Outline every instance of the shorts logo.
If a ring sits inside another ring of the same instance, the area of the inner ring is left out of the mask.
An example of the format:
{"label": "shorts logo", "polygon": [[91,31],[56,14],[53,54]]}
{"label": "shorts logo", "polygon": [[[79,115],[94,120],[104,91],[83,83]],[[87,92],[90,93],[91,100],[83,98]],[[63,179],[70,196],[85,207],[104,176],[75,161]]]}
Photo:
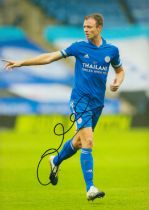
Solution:
{"label": "shorts logo", "polygon": [[82,118],[80,118],[77,120],[78,124],[81,124],[82,122]]}
{"label": "shorts logo", "polygon": [[70,103],[70,105],[73,109],[73,105],[74,105],[72,100]]}
{"label": "shorts logo", "polygon": [[108,63],[110,62],[110,57],[108,56],[105,57],[105,62]]}
{"label": "shorts logo", "polygon": [[85,53],[84,58],[89,58],[89,56],[90,55],[86,54]]}

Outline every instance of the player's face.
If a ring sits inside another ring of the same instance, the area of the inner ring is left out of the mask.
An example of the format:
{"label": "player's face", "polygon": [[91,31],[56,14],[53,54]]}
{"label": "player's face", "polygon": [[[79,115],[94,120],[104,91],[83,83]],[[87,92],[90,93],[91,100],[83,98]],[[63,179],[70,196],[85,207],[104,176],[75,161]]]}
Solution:
{"label": "player's face", "polygon": [[102,26],[98,26],[96,25],[96,21],[92,18],[88,18],[90,19],[85,20],[83,25],[85,34],[87,38],[87,39],[91,39],[91,40],[96,38],[99,34],[101,32]]}

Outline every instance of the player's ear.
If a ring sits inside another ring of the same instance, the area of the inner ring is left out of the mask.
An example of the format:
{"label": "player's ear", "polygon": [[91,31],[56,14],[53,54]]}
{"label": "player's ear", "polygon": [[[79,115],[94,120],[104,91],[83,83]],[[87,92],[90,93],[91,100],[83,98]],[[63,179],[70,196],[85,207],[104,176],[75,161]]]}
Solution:
{"label": "player's ear", "polygon": [[102,25],[99,25],[100,29],[101,32],[103,27]]}
{"label": "player's ear", "polygon": [[99,34],[102,30],[102,26],[100,25],[98,25],[97,28],[99,32]]}

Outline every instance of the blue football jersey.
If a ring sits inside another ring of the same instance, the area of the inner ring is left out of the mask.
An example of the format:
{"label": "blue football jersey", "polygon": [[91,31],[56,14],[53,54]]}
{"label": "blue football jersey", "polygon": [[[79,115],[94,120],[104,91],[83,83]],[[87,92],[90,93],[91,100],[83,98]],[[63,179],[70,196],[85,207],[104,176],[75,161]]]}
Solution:
{"label": "blue football jersey", "polygon": [[74,77],[74,82],[72,91],[71,96],[71,100],[79,100],[79,98],[84,96],[85,95],[89,95],[91,100],[89,104],[93,106],[91,107],[97,107],[102,106],[104,105],[104,101],[106,86],[107,77],[109,69],[110,64],[115,68],[117,68],[121,66],[120,56],[119,55],[119,51],[117,47],[108,43],[102,37],[102,44],[98,47],[88,40],[84,41],[79,41],[72,44],[67,48],[61,51],[62,54],[65,58],[70,56],[74,56],[76,59]]}

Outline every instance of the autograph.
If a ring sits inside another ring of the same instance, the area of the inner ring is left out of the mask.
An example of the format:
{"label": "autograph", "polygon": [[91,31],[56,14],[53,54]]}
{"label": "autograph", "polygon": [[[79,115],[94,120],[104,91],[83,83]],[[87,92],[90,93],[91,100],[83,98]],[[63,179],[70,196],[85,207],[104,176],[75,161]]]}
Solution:
{"label": "autograph", "polygon": [[[37,166],[36,175],[37,173],[37,179],[40,184],[44,186],[46,186],[50,184],[51,183],[50,181],[47,183],[42,182],[39,176],[39,169],[42,161],[45,157],[50,155],[54,153],[58,153],[57,154],[59,158],[59,151],[61,147],[63,144],[65,137],[66,133],[67,133],[72,129],[76,121],[83,116],[83,114],[89,113],[87,114],[89,115],[85,115],[90,117],[88,120],[83,123],[82,128],[91,118],[93,119],[97,111],[101,111],[103,107],[104,106],[100,106],[92,109],[88,109],[91,101],[94,100],[87,94],[85,95],[84,95],[78,100],[76,104],[73,108],[74,109],[74,113],[70,114],[69,119],[72,123],[70,127],[66,130],[65,129],[63,124],[62,123],[58,123],[55,125],[53,130],[55,135],[57,136],[61,136],[60,146],[59,144],[58,148],[50,148],[45,151],[41,156]],[[84,103],[86,105],[85,106],[84,110],[80,110],[82,111],[80,112],[77,111],[77,107],[78,107],[80,103]],[[79,131],[79,128],[74,135],[71,139],[72,139],[76,136]],[[88,99],[85,99],[85,103],[84,102],[84,98],[86,97]],[[56,130],[60,130],[61,128],[61,132],[59,132]],[[76,119],[76,114],[79,117],[77,118]],[[93,113],[91,114],[92,111],[94,111],[94,115]]]}

